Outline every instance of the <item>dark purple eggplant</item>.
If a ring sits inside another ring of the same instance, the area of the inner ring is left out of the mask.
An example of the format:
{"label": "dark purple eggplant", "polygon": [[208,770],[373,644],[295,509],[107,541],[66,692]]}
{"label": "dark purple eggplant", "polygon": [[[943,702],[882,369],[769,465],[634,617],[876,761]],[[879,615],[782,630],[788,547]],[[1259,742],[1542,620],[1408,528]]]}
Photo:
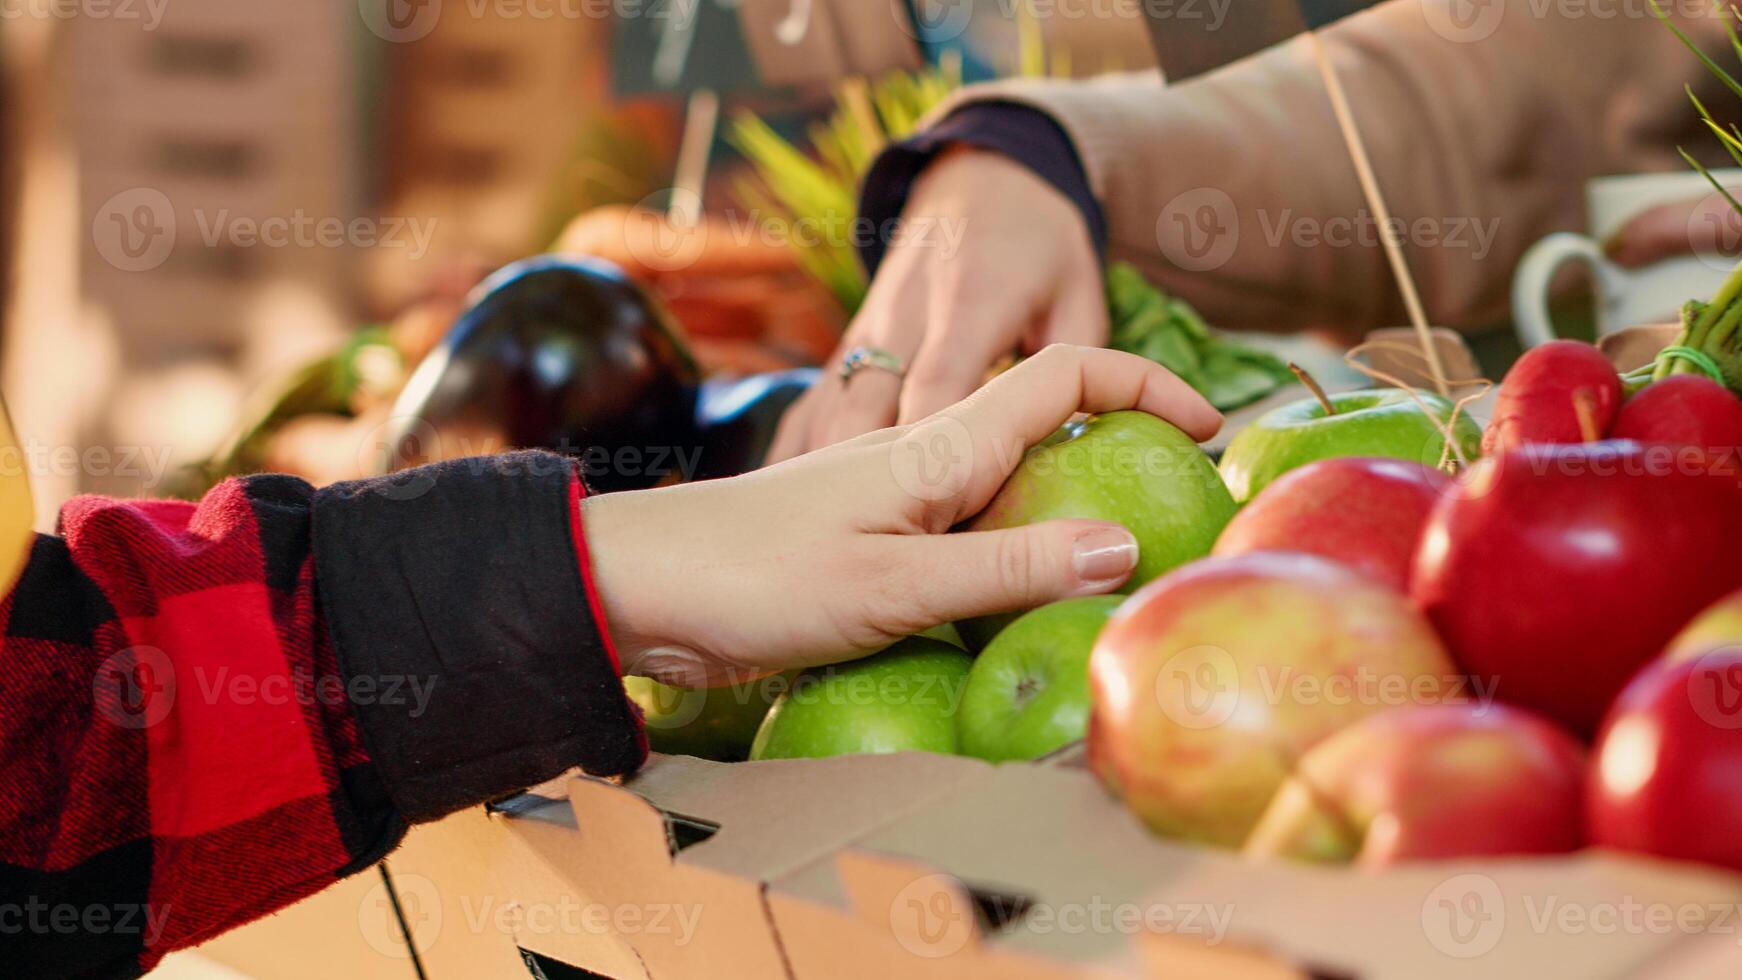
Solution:
{"label": "dark purple eggplant", "polygon": [[780,420],[789,407],[813,384],[821,372],[812,367],[749,376],[741,379],[712,379],[703,385],[697,404],[697,421],[702,434],[702,451],[689,478],[706,479],[736,475],[760,467],[772,443]]}
{"label": "dark purple eggplant", "polygon": [[615,266],[597,259],[546,254],[507,265],[480,284],[471,306],[433,353],[421,363],[396,404],[391,441],[397,466],[523,448],[548,448],[580,457],[589,485],[601,492],[643,488],[682,477],[678,460],[694,458],[704,443],[697,422],[699,371],[680,336],[660,307]]}

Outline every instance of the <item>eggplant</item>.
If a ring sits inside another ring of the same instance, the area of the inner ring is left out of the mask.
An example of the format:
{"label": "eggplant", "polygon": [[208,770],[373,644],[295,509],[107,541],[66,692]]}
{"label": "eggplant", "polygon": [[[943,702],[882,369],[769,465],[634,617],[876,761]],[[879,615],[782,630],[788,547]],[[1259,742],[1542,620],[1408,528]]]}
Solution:
{"label": "eggplant", "polygon": [[417,368],[395,406],[388,443],[397,466],[524,448],[545,448],[580,457],[589,486],[601,492],[646,488],[680,475],[674,461],[702,444],[695,414],[701,378],[696,363],[664,312],[623,271],[604,261],[576,256],[544,255],[509,264],[478,285],[473,302],[437,348]]}
{"label": "eggplant", "polygon": [[704,384],[697,403],[697,423],[702,436],[702,449],[690,478],[705,479],[737,475],[760,467],[773,441],[781,416],[822,374],[817,368],[803,368],[753,375],[740,379],[713,379]]}

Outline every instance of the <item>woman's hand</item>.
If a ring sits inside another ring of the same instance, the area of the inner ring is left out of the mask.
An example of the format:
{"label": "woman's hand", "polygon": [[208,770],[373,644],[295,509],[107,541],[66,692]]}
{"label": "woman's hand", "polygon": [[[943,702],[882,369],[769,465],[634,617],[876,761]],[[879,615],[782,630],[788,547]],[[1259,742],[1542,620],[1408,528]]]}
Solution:
{"label": "woman's hand", "polygon": [[686,687],[715,686],[758,673],[848,659],[943,622],[1114,590],[1128,578],[1137,560],[1137,543],[1123,527],[1096,521],[1065,520],[1000,531],[945,534],[987,504],[1030,447],[1077,413],[1139,409],[1167,419],[1200,441],[1214,435],[1222,419],[1206,401],[1168,371],[1145,359],[1112,351],[1056,346],[1021,364],[961,403],[915,424],[879,431],[802,458],[733,479],[587,498],[582,505],[595,578],[624,670]]}
{"label": "woman's hand", "polygon": [[[915,422],[967,396],[982,384],[989,368],[1016,350],[1031,353],[1053,342],[1104,346],[1108,329],[1102,273],[1085,222],[1075,205],[1028,169],[996,153],[956,147],[931,165],[917,183],[902,215],[902,239],[890,247],[864,303],[832,361],[830,373],[788,413],[770,457],[784,459],[891,425]],[[888,352],[906,365],[905,378],[880,369],[861,370],[845,383],[832,370],[849,351],[860,346]]]}
{"label": "woman's hand", "polygon": [[1733,255],[1742,249],[1742,219],[1723,195],[1714,192],[1703,197],[1648,208],[1633,218],[1605,244],[1610,258],[1623,267],[1638,268],[1671,258],[1692,254]]}

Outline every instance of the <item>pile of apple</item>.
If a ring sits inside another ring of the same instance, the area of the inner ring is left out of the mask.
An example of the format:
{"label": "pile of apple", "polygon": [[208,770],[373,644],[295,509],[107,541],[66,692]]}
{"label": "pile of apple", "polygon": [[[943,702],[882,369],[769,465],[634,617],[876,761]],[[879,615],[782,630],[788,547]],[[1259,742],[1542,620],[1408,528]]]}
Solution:
{"label": "pile of apple", "polygon": [[1124,596],[1075,600],[909,639],[859,662],[773,678],[727,693],[643,692],[655,748],[753,760],[921,749],[1000,760],[1037,758],[1086,736],[1092,771],[1158,834],[1264,854],[1369,864],[1463,856],[1568,852],[1591,844],[1742,869],[1742,399],[1714,380],[1678,374],[1631,393],[1595,347],[1563,341],[1529,352],[1506,377],[1487,433],[1434,394],[1383,389],[1305,400],[1270,413],[1236,436],[1218,467],[1173,426],[1134,412],[1079,420],[1033,451],[971,528],[1003,527],[1070,516],[1118,521],[1138,536],[1143,558]]}
{"label": "pile of apple", "polygon": [[1274,427],[1261,425],[1237,438],[1222,468],[1271,476],[1222,533],[1210,559],[1181,568],[1138,591],[1100,636],[1092,657],[1091,766],[1156,832],[1263,853],[1380,865],[1401,860],[1571,851],[1590,844],[1742,868],[1742,578],[1742,401],[1716,380],[1676,375],[1626,397],[1621,378],[1593,346],[1564,341],[1529,352],[1504,379],[1481,459],[1455,479],[1416,460],[1334,455],[1288,469],[1271,466]]}

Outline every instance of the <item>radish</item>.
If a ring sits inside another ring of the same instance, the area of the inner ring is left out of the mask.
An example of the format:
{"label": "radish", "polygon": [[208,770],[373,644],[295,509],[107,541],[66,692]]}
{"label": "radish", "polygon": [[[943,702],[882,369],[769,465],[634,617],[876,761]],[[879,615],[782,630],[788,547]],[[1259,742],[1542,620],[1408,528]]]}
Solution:
{"label": "radish", "polygon": [[1573,444],[1604,436],[1617,415],[1623,396],[1621,380],[1612,365],[1595,347],[1578,341],[1558,340],[1529,350],[1514,365],[1502,382],[1492,423],[1485,432],[1484,455],[1493,456],[1530,444]]}
{"label": "radish", "polygon": [[1696,447],[1718,453],[1735,452],[1742,444],[1742,402],[1722,384],[1702,375],[1679,374],[1652,383],[1628,400],[1615,420],[1610,436],[1650,444]]}

